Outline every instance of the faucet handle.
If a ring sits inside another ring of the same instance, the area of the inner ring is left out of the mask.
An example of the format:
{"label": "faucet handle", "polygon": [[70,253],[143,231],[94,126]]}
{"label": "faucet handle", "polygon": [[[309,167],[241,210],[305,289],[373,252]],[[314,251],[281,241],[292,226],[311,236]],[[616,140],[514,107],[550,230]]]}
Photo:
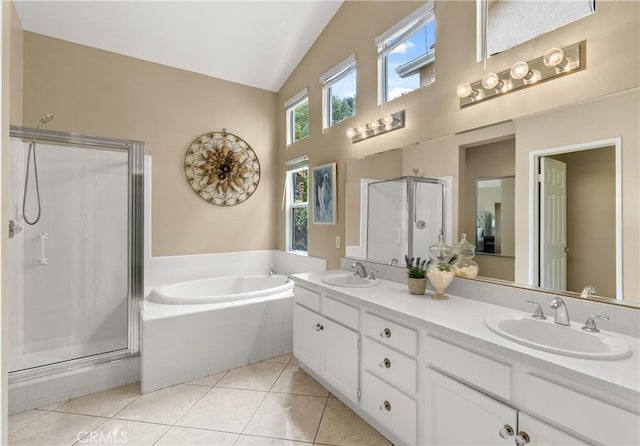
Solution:
{"label": "faucet handle", "polygon": [[591,333],[597,333],[601,331],[597,328],[595,321],[595,318],[602,320],[610,320],[609,316],[592,314],[587,319],[584,326],[583,325],[582,330]]}
{"label": "faucet handle", "polygon": [[545,320],[547,319],[540,304],[538,302],[530,300],[526,300],[526,302],[528,302],[537,306],[535,310],[534,314],[531,315],[532,318],[540,320]]}
{"label": "faucet handle", "polygon": [[367,277],[370,280],[376,280],[376,278],[375,273],[379,273],[378,272],[377,270],[374,270],[370,271]]}

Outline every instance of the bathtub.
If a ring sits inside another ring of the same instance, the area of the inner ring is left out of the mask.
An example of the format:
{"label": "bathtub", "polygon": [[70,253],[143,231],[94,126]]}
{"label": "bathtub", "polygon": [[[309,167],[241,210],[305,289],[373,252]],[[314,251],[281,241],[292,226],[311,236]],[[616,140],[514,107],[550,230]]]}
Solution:
{"label": "bathtub", "polygon": [[293,281],[284,276],[275,276],[220,277],[186,281],[153,288],[146,297],[141,313],[142,340],[141,357],[141,391],[146,393],[178,384],[185,383],[224,371],[292,352],[293,342]]}
{"label": "bathtub", "polygon": [[154,288],[148,297],[148,301],[161,304],[176,305],[210,304],[228,302],[279,294],[293,289],[294,282],[285,276],[273,275],[274,276],[221,277],[202,279],[180,282],[165,286]]}

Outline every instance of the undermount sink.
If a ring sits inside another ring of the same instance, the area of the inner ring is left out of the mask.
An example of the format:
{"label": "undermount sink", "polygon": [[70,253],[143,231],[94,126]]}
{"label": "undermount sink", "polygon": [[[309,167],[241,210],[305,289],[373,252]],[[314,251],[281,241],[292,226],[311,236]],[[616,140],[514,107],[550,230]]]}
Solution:
{"label": "undermount sink", "polygon": [[369,287],[374,286],[379,284],[379,279],[370,279],[357,276],[352,273],[333,273],[326,276],[322,278],[322,281],[330,285],[345,287],[360,288],[365,287]]}
{"label": "undermount sink", "polygon": [[604,333],[589,333],[582,331],[579,324],[574,324],[567,326],[555,324],[552,316],[546,320],[537,320],[525,315],[513,313],[505,313],[489,316],[485,321],[488,328],[506,339],[537,349],[567,356],[591,359],[621,359],[629,356],[631,352],[628,345],[623,339]]}

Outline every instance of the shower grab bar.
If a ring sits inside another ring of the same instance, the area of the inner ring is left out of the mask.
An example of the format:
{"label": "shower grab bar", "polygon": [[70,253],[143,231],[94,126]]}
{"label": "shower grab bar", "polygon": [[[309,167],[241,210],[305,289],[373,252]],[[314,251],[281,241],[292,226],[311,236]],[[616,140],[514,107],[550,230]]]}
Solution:
{"label": "shower grab bar", "polygon": [[41,242],[41,257],[38,262],[40,265],[45,266],[43,265],[48,265],[49,261],[49,260],[45,255],[45,242],[49,237],[48,233],[40,233],[38,236]]}

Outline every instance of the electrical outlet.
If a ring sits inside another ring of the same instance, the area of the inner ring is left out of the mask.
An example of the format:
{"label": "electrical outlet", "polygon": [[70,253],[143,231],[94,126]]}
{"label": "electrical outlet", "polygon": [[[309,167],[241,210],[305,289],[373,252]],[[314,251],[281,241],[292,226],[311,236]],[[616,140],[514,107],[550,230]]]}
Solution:
{"label": "electrical outlet", "polygon": [[336,236],[335,240],[335,244],[336,248],[340,248],[341,244],[341,241],[340,236]]}

